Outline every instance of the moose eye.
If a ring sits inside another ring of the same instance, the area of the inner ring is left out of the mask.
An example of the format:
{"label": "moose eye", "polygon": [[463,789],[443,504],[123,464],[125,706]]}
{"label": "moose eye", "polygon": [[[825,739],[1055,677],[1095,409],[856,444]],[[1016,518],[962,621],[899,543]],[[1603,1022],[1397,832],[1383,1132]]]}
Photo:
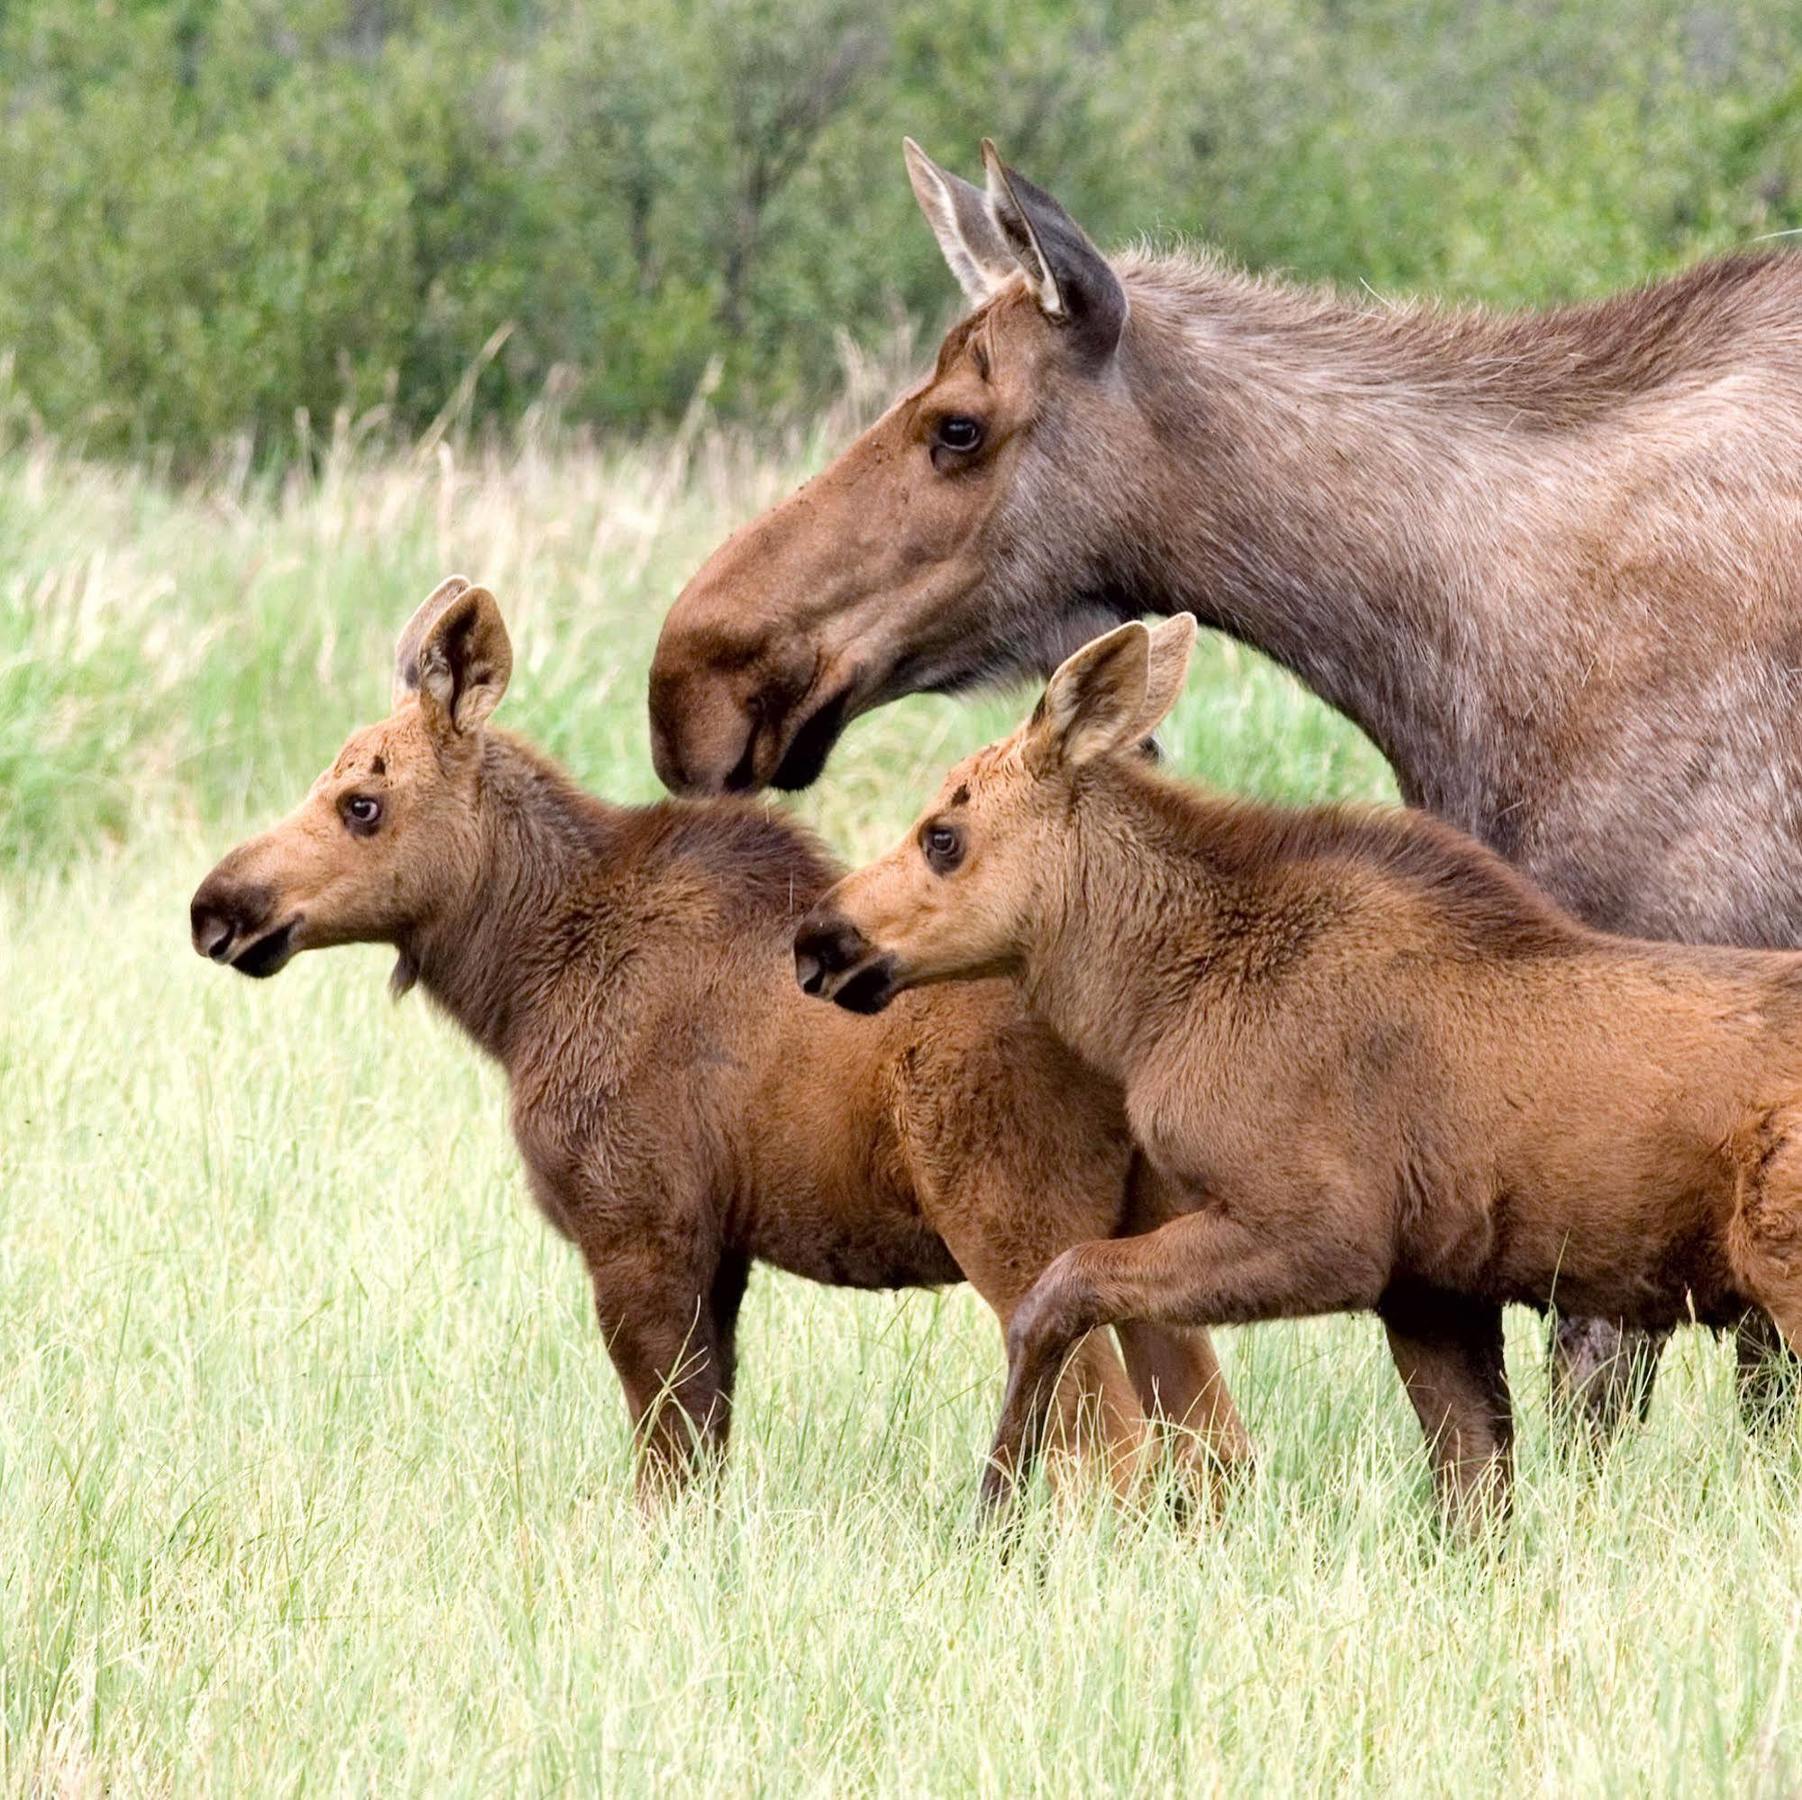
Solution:
{"label": "moose eye", "polygon": [[929,864],[940,874],[948,873],[957,867],[963,858],[964,846],[961,833],[954,827],[941,823],[928,825],[922,832],[921,841],[923,852]]}
{"label": "moose eye", "polygon": [[342,815],[347,827],[356,835],[369,835],[374,831],[382,816],[381,800],[369,795],[355,794],[348,797],[342,804]]}
{"label": "moose eye", "polygon": [[983,441],[983,426],[979,420],[964,415],[949,415],[939,421],[935,431],[935,448],[959,455],[965,455],[977,449]]}

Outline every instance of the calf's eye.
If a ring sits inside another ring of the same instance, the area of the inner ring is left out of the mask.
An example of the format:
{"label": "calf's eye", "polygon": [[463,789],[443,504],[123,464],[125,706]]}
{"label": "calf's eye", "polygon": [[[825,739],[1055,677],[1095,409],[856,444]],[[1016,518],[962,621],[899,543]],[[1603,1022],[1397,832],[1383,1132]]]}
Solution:
{"label": "calf's eye", "polygon": [[382,816],[381,801],[374,796],[357,794],[349,796],[342,804],[342,815],[347,826],[354,834],[367,835],[374,831]]}
{"label": "calf's eye", "polygon": [[962,861],[964,848],[961,833],[954,827],[940,823],[927,826],[922,833],[921,842],[923,851],[928,862],[938,873],[948,873]]}

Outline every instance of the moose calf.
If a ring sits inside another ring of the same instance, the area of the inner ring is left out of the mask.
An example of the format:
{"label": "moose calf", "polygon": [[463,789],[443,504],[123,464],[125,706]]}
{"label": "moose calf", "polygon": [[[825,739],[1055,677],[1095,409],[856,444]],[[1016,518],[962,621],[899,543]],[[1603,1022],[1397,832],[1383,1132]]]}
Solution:
{"label": "moose calf", "polygon": [[1085,1064],[1122,1089],[1136,1142],[1187,1210],[1147,1235],[1079,1246],[1055,1260],[1009,1323],[1010,1378],[984,1498],[1000,1504],[1029,1469],[1044,1435],[1052,1377],[1086,1331],[1127,1320],[1194,1327],[1369,1309],[1377,1313],[1428,1441],[1447,1510],[1487,1512],[1507,1497],[1511,1432],[1500,1309],[1522,1301],[1663,1330],[1686,1320],[1726,1328],[1757,1308],[1802,1349],[1802,955],[1613,939],[1574,921],[1494,853],[1420,812],[1274,809],[1216,798],[1171,782],[1135,752],[1180,692],[1196,628],[1182,615],[1152,630],[1134,622],[1090,643],[1060,666],[1028,724],[957,768],[905,844],[833,888],[797,932],[800,985],[870,1012],[917,985],[1005,973]]}
{"label": "moose calf", "polygon": [[[1118,1092],[1080,1079],[1073,1059],[1002,983],[924,997],[884,1021],[835,1017],[801,998],[790,976],[792,922],[836,874],[806,833],[742,800],[620,809],[588,796],[520,740],[486,727],[512,669],[509,640],[492,594],[453,577],[426,599],[399,640],[392,716],[354,734],[293,816],[230,853],[200,886],[190,908],[194,948],[251,976],[273,976],[300,950],[370,940],[396,947],[395,990],[418,984],[508,1072],[514,1131],[539,1205],[585,1256],[600,1320],[639,1437],[639,1490],[648,1498],[686,1476],[697,1451],[724,1449],[734,1377],[736,1320],[751,1263],[760,1259],[818,1281],[860,1287],[922,1286],[969,1278],[1003,1321],[1057,1250],[1157,1217],[1157,1195],[1135,1172]],[[1150,1327],[1121,1334],[1133,1383],[1104,1339],[1086,1345],[1056,1397],[1066,1442],[1098,1435],[1115,1482],[1129,1480],[1151,1416],[1181,1426],[1194,1470],[1241,1460],[1249,1448],[1204,1335]]]}

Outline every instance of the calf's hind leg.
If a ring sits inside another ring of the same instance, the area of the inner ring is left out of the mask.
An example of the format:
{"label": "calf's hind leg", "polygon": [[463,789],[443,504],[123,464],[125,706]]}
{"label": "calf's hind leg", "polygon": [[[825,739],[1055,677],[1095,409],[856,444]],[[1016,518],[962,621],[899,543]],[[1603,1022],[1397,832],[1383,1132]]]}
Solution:
{"label": "calf's hind leg", "polygon": [[[1739,1170],[1735,1212],[1728,1231],[1729,1260],[1746,1293],[1766,1312],[1792,1352],[1802,1356],[1802,1108],[1787,1108],[1761,1120],[1732,1146]],[[1741,1406],[1747,1401],[1745,1357],[1741,1354]]]}
{"label": "calf's hind leg", "polygon": [[1748,1313],[1736,1328],[1736,1390],[1741,1416],[1748,1430],[1760,1432],[1778,1429],[1793,1421],[1796,1414],[1802,1370],[1802,1358],[1780,1332],[1767,1312]]}
{"label": "calf's hind leg", "polygon": [[1059,1381],[1049,1434],[1053,1486],[1060,1491],[1080,1491],[1080,1470],[1096,1462],[1116,1495],[1126,1498],[1138,1481],[1148,1446],[1146,1424],[1133,1388],[1113,1347],[1099,1336],[1077,1345]]}
{"label": "calf's hind leg", "polygon": [[[1117,1094],[1095,1084],[1036,1027],[1023,1025],[990,1041],[951,1073],[937,1069],[915,1083],[906,1137],[920,1204],[963,1272],[1009,1330],[1016,1308],[1058,1254],[1089,1239],[1106,1239],[1170,1214],[1159,1189],[1140,1190]],[[1153,1407],[1188,1429],[1182,1449],[1198,1488],[1211,1493],[1221,1465],[1244,1460],[1250,1448],[1205,1334],[1176,1333],[1152,1324],[1122,1337],[1131,1381],[1113,1344],[1100,1334],[1078,1345],[1079,1333],[1061,1346],[1040,1424],[1064,1451],[1058,1472],[1099,1450],[1113,1488],[1123,1494],[1137,1484],[1147,1460]]]}
{"label": "calf's hind leg", "polygon": [[[1146,1422],[1133,1386],[1111,1344],[1097,1336],[1077,1346],[1053,1377],[1056,1386],[1048,1401],[1045,1435],[1055,1453],[1054,1484],[1064,1488],[1081,1463],[1098,1454],[1114,1492],[1125,1496],[1136,1480],[1147,1448]],[[1014,1312],[1050,1253],[1003,1237],[974,1205],[949,1204],[935,1221],[964,1276],[996,1313],[1004,1333],[1008,1331]]]}
{"label": "calf's hind leg", "polygon": [[1171,1436],[1177,1453],[1210,1491],[1248,1470],[1255,1459],[1254,1447],[1230,1393],[1208,1333],[1202,1330],[1176,1330],[1148,1322],[1125,1320],[1114,1327],[1127,1369],[1146,1417]]}

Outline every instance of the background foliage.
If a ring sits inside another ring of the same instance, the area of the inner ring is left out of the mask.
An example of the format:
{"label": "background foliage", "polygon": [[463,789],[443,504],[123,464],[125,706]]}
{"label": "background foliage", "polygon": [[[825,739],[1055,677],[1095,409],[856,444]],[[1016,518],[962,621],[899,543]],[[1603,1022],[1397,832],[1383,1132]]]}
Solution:
{"label": "background foliage", "polygon": [[868,345],[903,320],[941,316],[953,296],[899,169],[904,130],[969,172],[982,132],[1066,198],[1099,236],[1195,234],[1248,261],[1318,277],[1500,300],[1584,294],[1636,280],[1698,252],[1802,224],[1802,11],[1786,0],[1220,0],[1032,0],[1002,9],[980,0],[123,0],[108,7],[7,0],[0,26],[0,354],[11,358],[12,408],[91,450],[159,448],[188,461],[247,433],[261,458],[290,456],[342,410],[368,428],[418,434],[442,415],[513,421],[539,405],[612,426],[678,416],[719,358],[717,404],[737,413],[809,404],[838,382],[835,331]]}

